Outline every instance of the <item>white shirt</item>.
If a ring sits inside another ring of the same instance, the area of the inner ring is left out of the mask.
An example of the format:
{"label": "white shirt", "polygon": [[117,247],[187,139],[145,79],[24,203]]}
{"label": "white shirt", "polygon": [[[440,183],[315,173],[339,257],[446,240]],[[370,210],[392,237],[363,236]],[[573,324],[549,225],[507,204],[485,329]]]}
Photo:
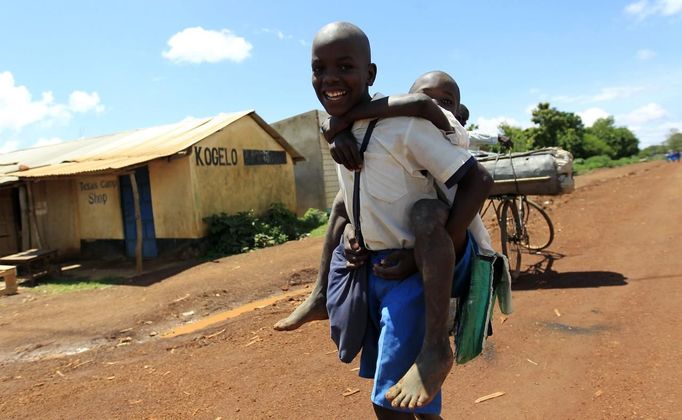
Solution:
{"label": "white shirt", "polygon": [[[360,177],[360,211],[361,227],[366,246],[371,250],[413,248],[415,237],[409,226],[409,213],[414,204],[421,199],[437,199],[437,194],[431,176],[441,183],[450,186],[457,183],[468,167],[477,162],[468,151],[451,143],[450,139],[427,120],[408,117],[379,119],[368,145]],[[338,173],[347,211],[352,223],[355,224],[352,210],[354,173],[337,164]],[[361,120],[354,123],[353,132],[359,144],[362,140],[369,121]],[[423,171],[429,172],[424,176]]]}
{"label": "white shirt", "polygon": [[447,132],[446,136],[452,144],[468,149],[470,145],[470,139],[469,134],[463,126],[459,122],[451,112],[441,107],[440,108],[441,110],[447,118],[453,130],[452,132]]}
{"label": "white shirt", "polygon": [[499,140],[499,135],[492,135],[484,133],[474,130],[467,133],[470,140],[469,148],[475,151],[479,150],[481,145],[493,145],[498,144]]}

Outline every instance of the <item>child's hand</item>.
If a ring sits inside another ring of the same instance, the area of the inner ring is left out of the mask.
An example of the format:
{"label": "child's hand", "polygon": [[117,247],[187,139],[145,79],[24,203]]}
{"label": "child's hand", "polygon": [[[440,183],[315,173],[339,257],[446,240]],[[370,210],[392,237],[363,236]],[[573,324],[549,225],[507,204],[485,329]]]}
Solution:
{"label": "child's hand", "polygon": [[418,271],[414,256],[413,250],[403,249],[391,253],[378,264],[374,264],[373,270],[376,275],[382,278],[390,280],[401,280],[417,272]]}
{"label": "child's hand", "polygon": [[359,152],[356,140],[355,138],[349,130],[345,130],[336,136],[329,147],[331,155],[335,162],[344,166],[349,170],[354,171],[360,170],[362,166],[362,158]]}
{"label": "child's hand", "polygon": [[506,148],[510,149],[513,147],[513,143],[510,137],[509,137],[505,135],[502,134],[498,135],[498,142],[501,144],[503,148]]}
{"label": "child's hand", "polygon": [[322,123],[321,128],[323,134],[328,143],[332,143],[334,138],[340,133],[345,130],[351,127],[352,122],[348,122],[338,117],[330,116]]}
{"label": "child's hand", "polygon": [[368,256],[367,250],[361,247],[356,238],[354,228],[350,223],[345,225],[343,237],[344,245],[344,250],[347,261],[347,268],[351,269],[355,269],[364,264]]}

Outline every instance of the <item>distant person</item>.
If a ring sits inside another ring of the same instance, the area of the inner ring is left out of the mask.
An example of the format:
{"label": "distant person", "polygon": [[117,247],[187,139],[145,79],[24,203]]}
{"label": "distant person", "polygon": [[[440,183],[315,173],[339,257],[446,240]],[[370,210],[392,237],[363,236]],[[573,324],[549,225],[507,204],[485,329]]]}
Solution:
{"label": "distant person", "polygon": [[[505,144],[510,144],[510,138],[507,136],[502,134],[494,135],[490,135],[476,130],[468,131],[469,143],[470,141],[469,147],[474,150],[478,150],[481,145],[493,145],[498,143]],[[466,128],[467,121],[470,117],[469,109],[463,104],[460,103],[455,113],[455,117],[462,126]]]}
{"label": "distant person", "polygon": [[466,126],[467,122],[470,117],[470,113],[468,109],[464,104],[460,103],[457,108],[455,112],[455,116],[458,121],[462,126],[466,128]]}

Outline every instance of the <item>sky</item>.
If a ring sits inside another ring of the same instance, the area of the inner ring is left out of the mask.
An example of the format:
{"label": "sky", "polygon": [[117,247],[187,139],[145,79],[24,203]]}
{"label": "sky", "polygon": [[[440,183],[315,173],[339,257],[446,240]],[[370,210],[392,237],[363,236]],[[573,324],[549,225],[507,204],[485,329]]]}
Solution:
{"label": "sky", "polygon": [[269,123],[321,107],[311,87],[310,46],[316,31],[331,21],[352,21],[368,34],[379,75],[371,91],[388,95],[406,92],[418,76],[433,69],[449,72],[461,86],[462,100],[472,112],[470,121],[493,133],[502,121],[523,128],[531,126],[531,110],[542,101],[560,110],[578,113],[587,127],[598,118],[613,115],[617,126],[627,126],[640,138],[640,148],[663,142],[672,128],[682,130],[682,0],[570,1],[520,0],[466,2],[462,1],[305,1],[299,0],[201,1],[147,0],[104,2],[62,0],[58,2],[0,0],[0,153],[127,130],[177,122],[189,117],[202,117],[253,109]]}

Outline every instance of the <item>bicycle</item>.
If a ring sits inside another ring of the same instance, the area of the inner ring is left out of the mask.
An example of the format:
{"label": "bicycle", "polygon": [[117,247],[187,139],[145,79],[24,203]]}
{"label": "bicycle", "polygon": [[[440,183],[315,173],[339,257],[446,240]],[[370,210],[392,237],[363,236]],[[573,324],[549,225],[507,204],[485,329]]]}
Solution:
{"label": "bicycle", "polygon": [[[512,278],[517,278],[521,272],[522,249],[537,252],[545,249],[550,246],[554,239],[554,227],[551,219],[541,205],[529,199],[526,195],[519,193],[518,180],[514,171],[513,180],[516,184],[516,193],[496,195],[489,197],[488,205],[480,212],[482,219],[492,205],[500,231],[501,252],[508,258]],[[505,143],[501,143],[501,148],[506,149],[513,171],[513,164],[511,158],[511,140]]]}
{"label": "bicycle", "polygon": [[497,222],[500,228],[500,240],[502,253],[508,258],[510,266],[510,272],[513,278],[517,278],[521,271],[522,249],[537,252],[545,249],[550,246],[554,239],[554,226],[549,216],[539,204],[531,200],[525,195],[516,195],[507,194],[496,196],[491,196],[485,209],[480,213],[483,218],[490,206],[494,208]]}

